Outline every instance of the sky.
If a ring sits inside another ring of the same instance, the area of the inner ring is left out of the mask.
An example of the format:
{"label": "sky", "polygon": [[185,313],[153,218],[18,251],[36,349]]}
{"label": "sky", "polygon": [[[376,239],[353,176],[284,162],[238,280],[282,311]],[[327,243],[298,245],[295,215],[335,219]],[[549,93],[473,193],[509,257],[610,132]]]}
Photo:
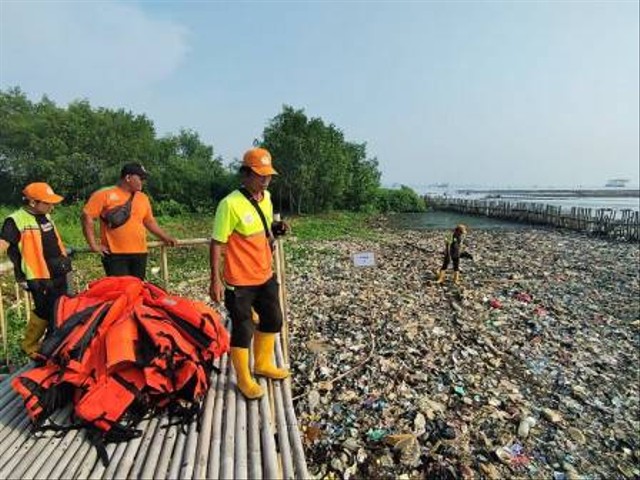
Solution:
{"label": "sky", "polygon": [[0,90],[18,86],[35,102],[45,95],[62,107],[77,99],[86,99],[95,107],[122,108],[151,118],[159,136],[190,128],[227,163],[240,156],[260,137],[267,123],[289,105],[342,130],[348,141],[367,144],[367,156],[378,160],[384,186],[403,184],[417,188],[436,183],[471,186],[532,187],[598,187],[611,178],[627,178],[636,186],[640,181],[639,1],[392,1],[219,1],[64,1],[0,0]]}

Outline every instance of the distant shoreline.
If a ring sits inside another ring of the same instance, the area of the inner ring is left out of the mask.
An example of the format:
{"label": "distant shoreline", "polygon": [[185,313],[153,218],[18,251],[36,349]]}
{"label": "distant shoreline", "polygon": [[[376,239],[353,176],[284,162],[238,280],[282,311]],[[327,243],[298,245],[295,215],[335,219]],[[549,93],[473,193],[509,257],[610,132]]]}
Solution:
{"label": "distant shoreline", "polygon": [[538,198],[544,197],[549,198],[593,197],[606,198],[640,198],[640,189],[604,189],[586,189],[582,190],[570,189],[542,189],[538,190],[532,189],[462,189],[456,190],[456,194],[469,195],[485,194],[489,198],[533,197]]}

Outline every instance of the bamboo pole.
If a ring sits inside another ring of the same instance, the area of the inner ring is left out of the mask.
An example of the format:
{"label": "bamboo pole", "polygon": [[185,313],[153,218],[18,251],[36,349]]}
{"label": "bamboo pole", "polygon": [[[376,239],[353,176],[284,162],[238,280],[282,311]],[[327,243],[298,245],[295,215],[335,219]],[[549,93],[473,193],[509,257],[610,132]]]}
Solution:
{"label": "bamboo pole", "polygon": [[5,360],[5,365],[9,365],[8,350],[8,337],[7,339],[8,331],[7,318],[5,317],[4,304],[1,285],[0,286],[0,325],[2,338],[3,356]]}
{"label": "bamboo pole", "polygon": [[[288,334],[289,330],[288,317],[288,311],[286,301],[286,290],[284,274],[284,259],[283,242],[281,238],[277,238],[276,241],[275,255],[276,275],[279,288],[279,298],[283,321],[283,325],[281,331],[281,335],[285,361],[288,365],[289,357],[289,349]],[[273,216],[275,221],[279,221],[281,220],[279,212]]]}
{"label": "bamboo pole", "polygon": [[231,377],[233,368],[229,359],[229,355],[225,354],[222,359],[221,366],[221,370],[216,390],[215,402],[212,421],[213,423],[211,443],[207,460],[206,474],[203,478],[220,478],[221,450],[222,441],[221,436],[223,421],[223,411],[226,407],[225,402],[225,389],[230,389],[235,388],[235,382],[233,382]]}
{"label": "bamboo pole", "polygon": [[[34,478],[35,474],[41,467],[49,456],[54,454],[54,450],[58,443],[62,442],[62,437],[53,435],[38,437],[32,435],[25,444],[21,447],[20,454],[13,457],[2,469],[7,469],[8,478]],[[70,404],[53,413],[51,418],[55,423],[62,424],[68,421],[72,411],[72,407]]]}
{"label": "bamboo pole", "polygon": [[163,245],[160,247],[161,265],[161,272],[165,289],[168,289],[169,283],[168,257],[167,252],[167,247]]}
{"label": "bamboo pole", "polygon": [[24,299],[25,315],[26,323],[28,324],[30,320],[31,316],[29,293],[29,292],[25,290],[24,293]]}
{"label": "bamboo pole", "polygon": [[[142,443],[144,434],[129,441],[120,461],[115,470],[113,478],[119,479],[128,478],[130,472],[133,467],[135,458],[141,450],[140,447]],[[150,419],[144,418],[137,427],[144,432],[148,431],[150,424]]]}
{"label": "bamboo pole", "polygon": [[[310,477],[306,464],[300,429],[299,428],[293,404],[291,389],[291,378],[287,378],[282,381],[282,395],[286,419],[286,427],[288,431],[291,454],[294,464],[296,478],[303,479]],[[283,360],[279,354],[281,350],[278,345],[276,349],[276,357],[277,363],[281,363]]]}
{"label": "bamboo pole", "polygon": [[22,316],[20,311],[22,306],[22,301],[20,293],[20,288],[17,282],[14,285],[14,289],[16,301],[15,306],[16,306],[16,310],[18,317]]}
{"label": "bamboo pole", "polygon": [[82,433],[77,429],[68,431],[62,439],[61,443],[54,448],[51,455],[47,455],[44,463],[31,477],[29,472],[25,472],[25,478],[43,479],[54,478],[65,478],[60,475],[74,455],[80,453],[79,450],[85,440],[83,431]]}
{"label": "bamboo pole", "polygon": [[216,397],[216,393],[223,382],[222,377],[222,359],[221,357],[216,360],[215,365],[221,373],[216,375],[215,371],[210,375],[211,384],[206,396],[205,400],[203,413],[200,420],[199,434],[197,440],[197,445],[195,455],[195,463],[192,474],[188,477],[198,480],[207,478],[207,458],[208,460],[211,444],[211,435],[213,424],[213,416]]}
{"label": "bamboo pole", "polygon": [[214,466],[213,472],[210,472],[208,478],[216,478],[227,479],[234,478],[235,452],[236,402],[236,393],[237,377],[233,368],[229,368],[229,374],[226,393],[225,391],[225,401],[224,416],[221,431],[221,437],[220,458],[217,474]]}
{"label": "bamboo pole", "polygon": [[285,362],[288,363],[289,354],[288,353],[288,334],[289,328],[287,314],[284,280],[282,277],[281,263],[280,259],[281,255],[281,240],[277,240],[277,243],[275,251],[276,255],[276,273],[278,284],[279,301],[283,320],[283,324],[280,332],[283,346]]}

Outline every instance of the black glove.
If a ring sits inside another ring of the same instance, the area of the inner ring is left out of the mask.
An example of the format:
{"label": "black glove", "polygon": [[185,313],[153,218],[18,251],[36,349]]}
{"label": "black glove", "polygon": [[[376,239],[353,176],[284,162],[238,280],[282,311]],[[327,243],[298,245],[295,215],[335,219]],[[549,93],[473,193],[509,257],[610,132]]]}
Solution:
{"label": "black glove", "polygon": [[289,228],[288,224],[286,222],[282,221],[274,221],[272,224],[271,229],[274,236],[275,237],[279,237],[283,236],[288,232]]}
{"label": "black glove", "polygon": [[460,258],[464,258],[468,259],[473,260],[473,257],[469,252],[465,251],[460,254]]}

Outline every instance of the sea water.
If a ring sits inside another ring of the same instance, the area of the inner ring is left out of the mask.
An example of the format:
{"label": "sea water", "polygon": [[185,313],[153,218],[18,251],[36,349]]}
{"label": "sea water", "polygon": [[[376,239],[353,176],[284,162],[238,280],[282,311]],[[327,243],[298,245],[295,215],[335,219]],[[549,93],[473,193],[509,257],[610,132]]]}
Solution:
{"label": "sea water", "polygon": [[[475,229],[516,229],[527,228],[528,224],[506,221],[482,216],[468,215],[445,211],[430,211],[423,213],[395,214],[390,217],[390,225],[397,228],[418,229],[448,229],[460,223]],[[528,198],[487,199],[515,203],[523,202],[557,206],[562,206],[562,213],[569,213],[573,207],[591,208],[594,215],[596,210],[602,208],[608,208],[620,211],[624,209],[639,211],[640,205],[640,199],[636,198],[581,197],[561,198],[536,198],[526,197]],[[621,219],[621,213],[617,212],[616,217]]]}

